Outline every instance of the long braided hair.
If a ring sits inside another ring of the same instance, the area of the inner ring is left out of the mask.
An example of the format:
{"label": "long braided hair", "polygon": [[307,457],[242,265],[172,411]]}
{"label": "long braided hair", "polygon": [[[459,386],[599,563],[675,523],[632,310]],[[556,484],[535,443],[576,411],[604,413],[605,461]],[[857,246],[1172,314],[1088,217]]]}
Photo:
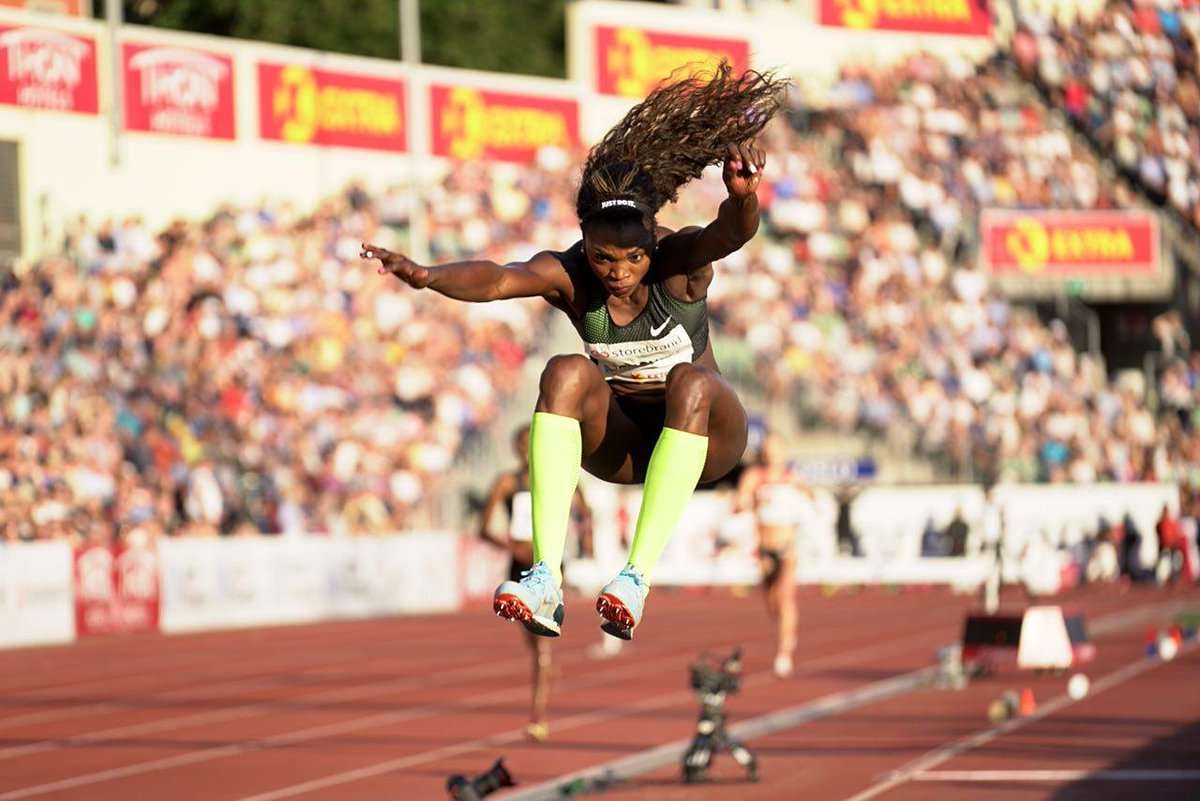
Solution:
{"label": "long braided hair", "polygon": [[591,149],[584,168],[575,210],[582,223],[605,211],[633,212],[650,221],[662,206],[676,199],[680,187],[700,175],[707,166],[723,162],[729,145],[752,139],[761,131],[780,106],[782,91],[787,83],[770,72],[762,73],[750,70],[736,76],[728,62],[724,60],[711,71],[669,81],[658,88],[636,106]]}

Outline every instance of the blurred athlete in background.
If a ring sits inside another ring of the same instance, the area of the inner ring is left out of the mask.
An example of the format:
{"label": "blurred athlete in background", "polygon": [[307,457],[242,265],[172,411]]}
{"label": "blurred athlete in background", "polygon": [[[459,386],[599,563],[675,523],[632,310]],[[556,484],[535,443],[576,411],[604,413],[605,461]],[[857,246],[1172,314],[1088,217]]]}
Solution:
{"label": "blurred athlete in background", "polygon": [[769,433],[763,440],[758,464],[748,467],[742,474],[735,508],[741,511],[753,511],[757,526],[758,548],[768,613],[778,622],[777,649],[774,665],[775,674],[784,678],[792,673],[797,636],[797,617],[795,580],[797,530],[811,512],[814,496],[810,487],[788,464],[780,437]]}
{"label": "blurred athlete in background", "polygon": [[[500,474],[493,482],[481,514],[479,534],[484,539],[507,551],[510,557],[508,575],[510,580],[519,581],[523,573],[531,569],[534,563],[532,536],[533,529],[529,471],[529,425],[524,425],[514,433],[513,444],[518,463],[515,469]],[[550,640],[528,633],[524,636],[533,656],[530,722],[526,729],[529,738],[541,742],[549,736],[547,709],[553,667]],[[591,555],[591,511],[578,487],[572,501],[572,514],[578,525],[579,547],[581,554]],[[507,536],[498,536],[493,533],[492,521],[497,508],[503,505],[506,509],[508,520]]]}

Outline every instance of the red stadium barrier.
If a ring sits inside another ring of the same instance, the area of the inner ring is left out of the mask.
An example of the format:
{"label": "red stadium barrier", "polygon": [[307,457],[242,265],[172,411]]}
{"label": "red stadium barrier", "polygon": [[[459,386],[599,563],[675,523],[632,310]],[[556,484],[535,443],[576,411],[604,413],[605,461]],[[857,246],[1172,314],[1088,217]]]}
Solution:
{"label": "red stadium barrier", "polygon": [[157,554],[152,547],[122,545],[116,546],[91,545],[76,550],[74,564],[76,630],[78,637],[99,634],[122,633],[158,630],[159,613],[159,574]]}

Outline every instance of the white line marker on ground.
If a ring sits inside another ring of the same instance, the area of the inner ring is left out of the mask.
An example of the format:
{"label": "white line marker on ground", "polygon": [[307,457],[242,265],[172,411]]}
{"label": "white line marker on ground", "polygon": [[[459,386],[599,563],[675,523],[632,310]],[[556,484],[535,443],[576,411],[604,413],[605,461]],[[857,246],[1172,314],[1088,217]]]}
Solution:
{"label": "white line marker on ground", "polygon": [[1091,771],[1084,769],[1070,770],[953,770],[918,773],[912,777],[912,781],[931,782],[1039,782],[1114,781],[1191,781],[1200,780],[1200,770],[1109,770]]}

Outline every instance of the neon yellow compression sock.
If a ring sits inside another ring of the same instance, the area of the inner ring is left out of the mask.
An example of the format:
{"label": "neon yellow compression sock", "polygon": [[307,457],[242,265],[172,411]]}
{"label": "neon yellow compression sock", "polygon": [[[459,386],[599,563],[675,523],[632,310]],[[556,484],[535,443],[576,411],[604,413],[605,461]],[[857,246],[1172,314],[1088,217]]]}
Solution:
{"label": "neon yellow compression sock", "polygon": [[558,584],[562,585],[562,563],[572,501],[577,485],[581,465],[582,443],[580,422],[573,418],[545,412],[534,412],[530,433],[530,487],[532,499],[533,547],[535,561],[544,561],[552,572]]}
{"label": "neon yellow compression sock", "polygon": [[682,514],[685,505],[695,490],[705,464],[709,437],[671,428],[664,428],[655,446],[647,469],[643,497],[629,559],[630,563],[648,580]]}

